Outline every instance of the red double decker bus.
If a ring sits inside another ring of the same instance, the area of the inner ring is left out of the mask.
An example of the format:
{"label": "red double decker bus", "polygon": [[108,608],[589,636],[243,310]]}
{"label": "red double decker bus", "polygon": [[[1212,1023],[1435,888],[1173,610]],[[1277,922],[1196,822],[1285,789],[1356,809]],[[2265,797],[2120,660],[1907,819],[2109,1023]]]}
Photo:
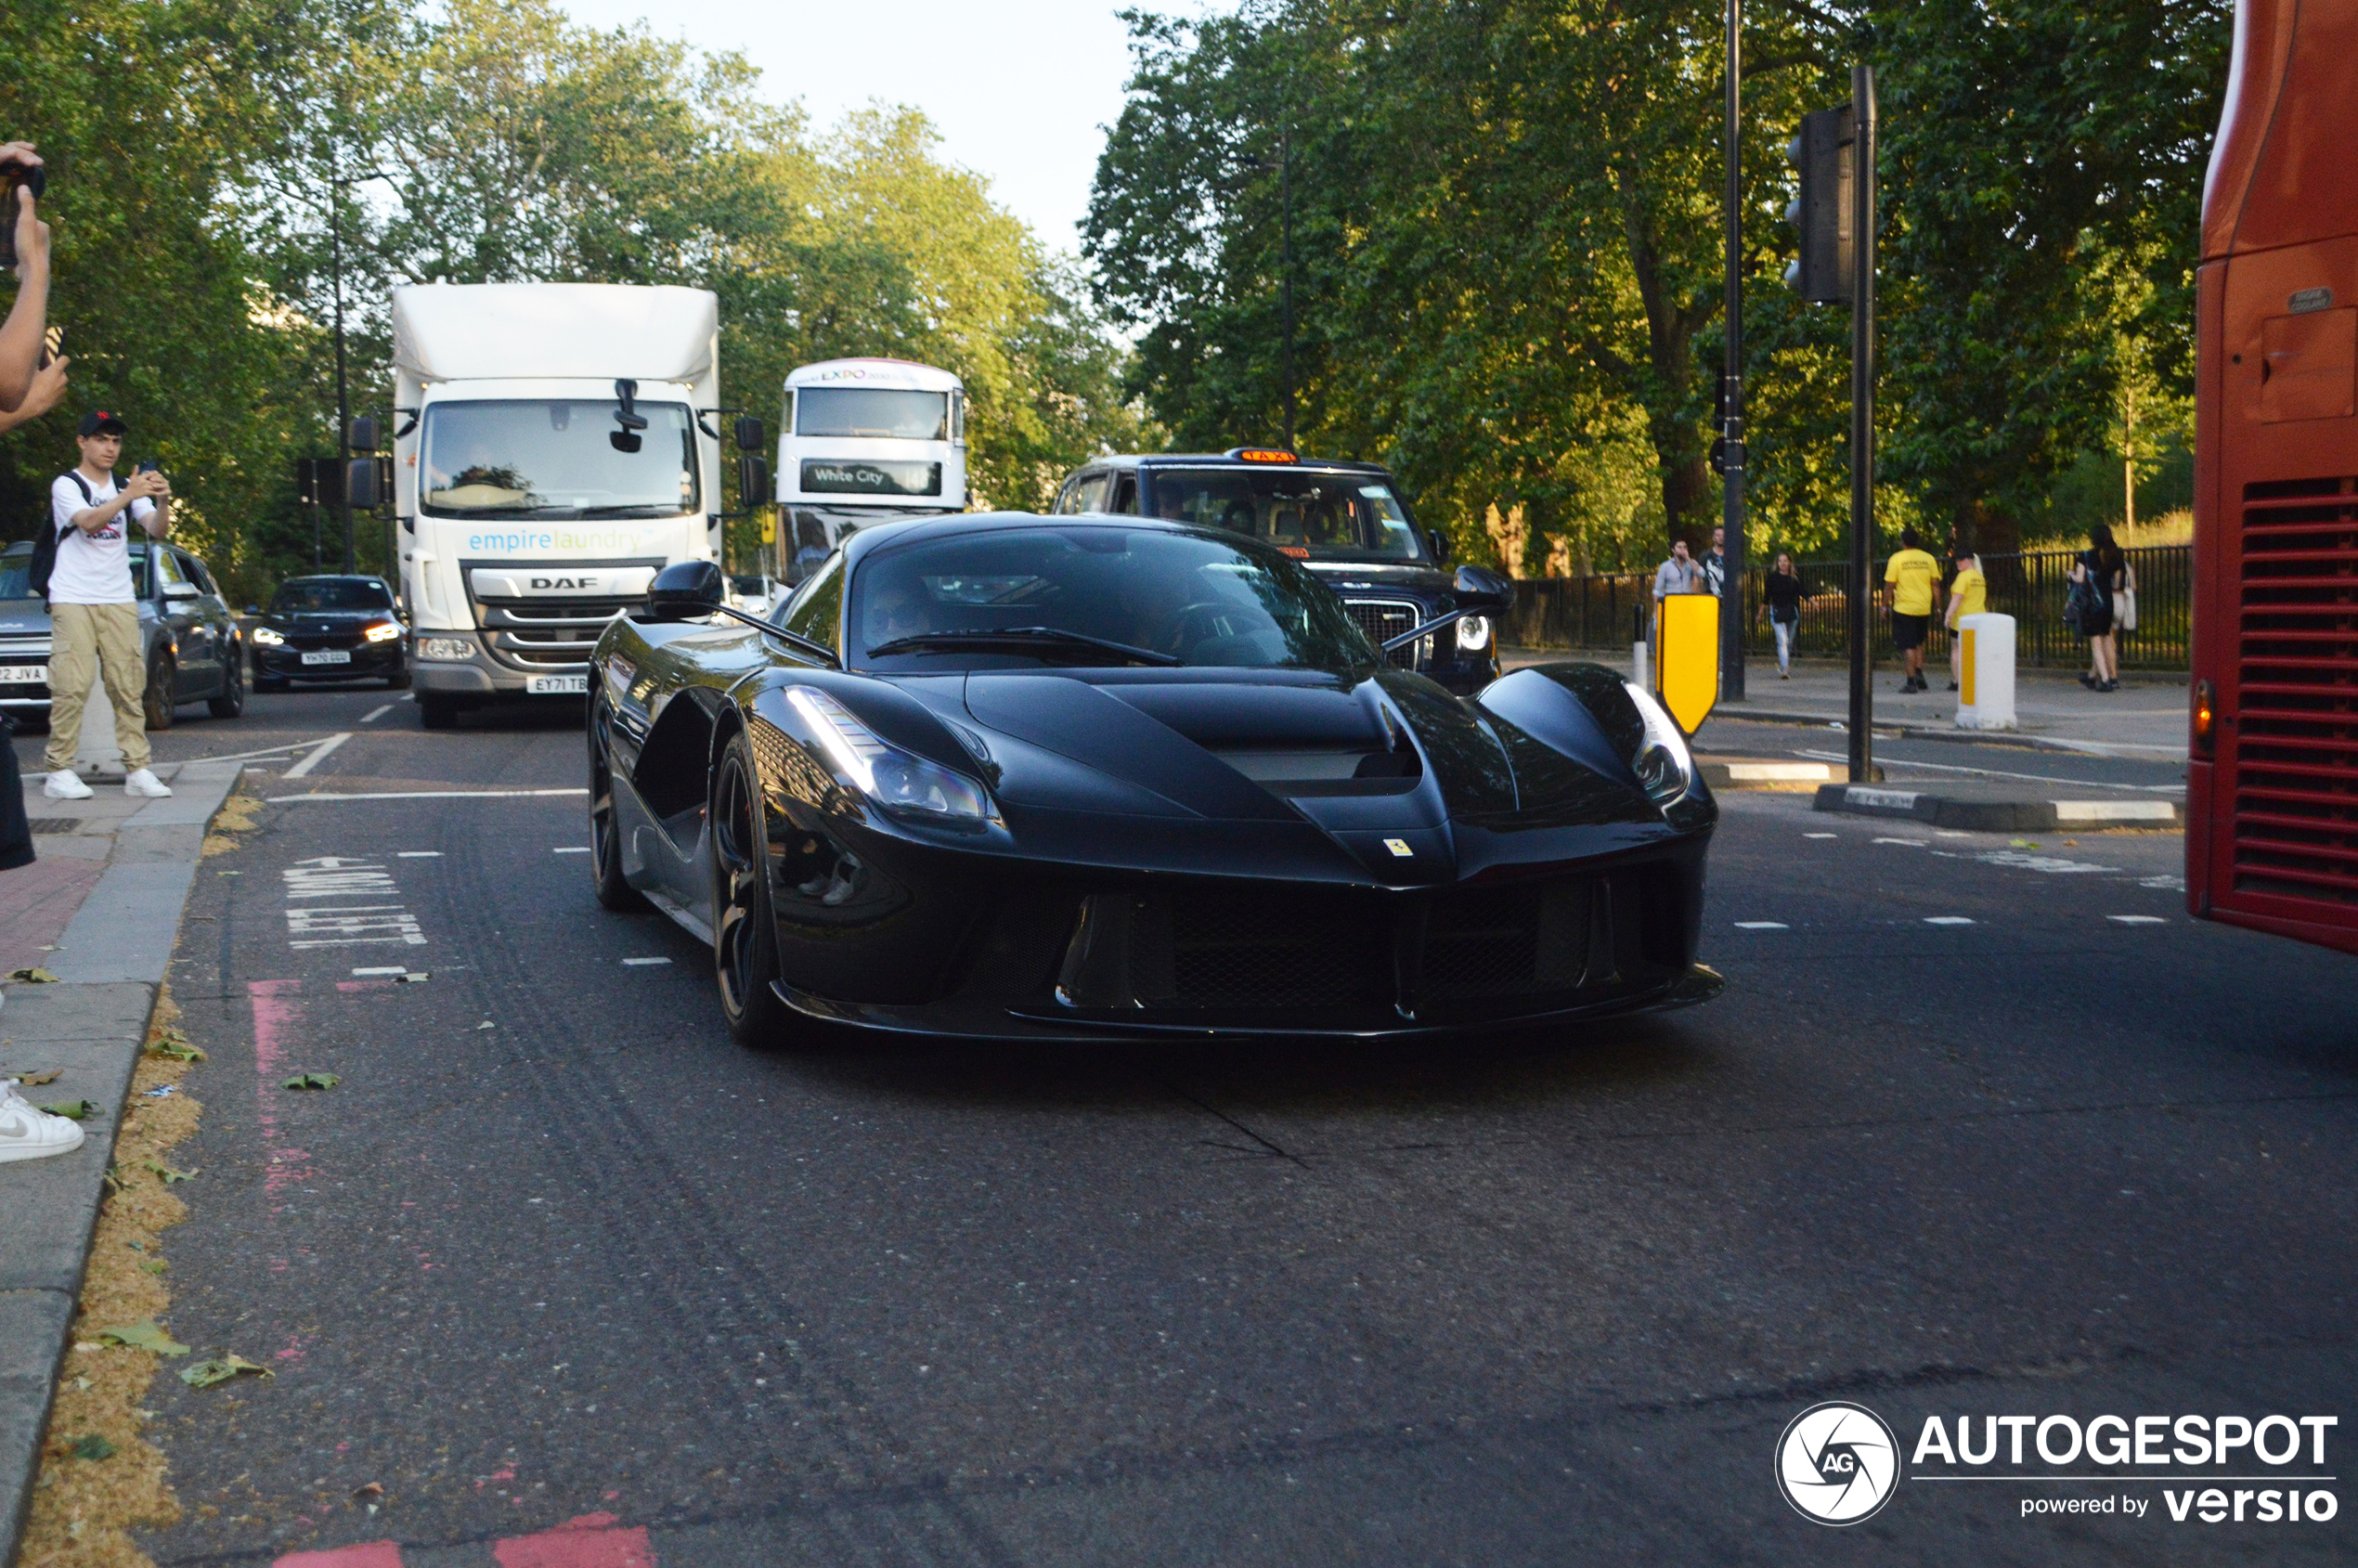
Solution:
{"label": "red double decker bus", "polygon": [[2205,191],[2198,293],[2196,577],[2187,848],[2188,901],[2193,914],[2358,952],[2358,0],[2238,0],[2231,80]]}

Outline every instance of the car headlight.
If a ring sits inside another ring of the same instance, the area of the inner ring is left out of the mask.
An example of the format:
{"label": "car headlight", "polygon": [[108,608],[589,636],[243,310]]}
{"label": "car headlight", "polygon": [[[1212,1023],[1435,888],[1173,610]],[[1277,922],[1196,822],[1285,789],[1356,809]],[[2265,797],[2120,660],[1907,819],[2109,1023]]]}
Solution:
{"label": "car headlight", "polygon": [[365,629],[364,636],[369,642],[377,643],[398,640],[402,635],[403,629],[399,624],[392,622],[372,624]]}
{"label": "car headlight", "polygon": [[996,817],[990,797],[979,782],[881,740],[823,690],[797,686],[786,693],[786,700],[808,725],[840,781],[890,813],[950,826],[978,827]]}
{"label": "car headlight", "polygon": [[256,627],[252,632],[252,641],[257,645],[266,647],[278,647],[285,644],[286,639],[281,633],[268,627]]}
{"label": "car headlight", "polygon": [[1479,616],[1466,616],[1456,623],[1458,647],[1468,652],[1478,652],[1487,647],[1492,640],[1492,627],[1487,617]]}
{"label": "car headlight", "polygon": [[1641,719],[1643,729],[1636,757],[1632,760],[1633,770],[1648,796],[1659,806],[1666,808],[1690,791],[1694,782],[1694,765],[1686,739],[1673,719],[1652,695],[1637,683],[1625,681],[1625,685]]}
{"label": "car headlight", "polygon": [[467,662],[474,656],[473,643],[466,638],[428,637],[420,639],[416,646],[416,656],[421,660],[449,662]]}

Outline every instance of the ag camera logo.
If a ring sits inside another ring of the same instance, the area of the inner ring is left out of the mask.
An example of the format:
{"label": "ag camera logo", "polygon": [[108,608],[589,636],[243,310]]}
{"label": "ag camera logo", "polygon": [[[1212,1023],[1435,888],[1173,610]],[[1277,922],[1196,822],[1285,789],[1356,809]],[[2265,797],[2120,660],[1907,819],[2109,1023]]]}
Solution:
{"label": "ag camera logo", "polygon": [[1829,1526],[1849,1526],[1871,1517],[1887,1503],[1900,1480],[1898,1444],[1891,1428],[1874,1412],[1856,1404],[1832,1400],[1805,1409],[1788,1424],[1776,1445],[1778,1484],[1788,1502],[1806,1518]]}

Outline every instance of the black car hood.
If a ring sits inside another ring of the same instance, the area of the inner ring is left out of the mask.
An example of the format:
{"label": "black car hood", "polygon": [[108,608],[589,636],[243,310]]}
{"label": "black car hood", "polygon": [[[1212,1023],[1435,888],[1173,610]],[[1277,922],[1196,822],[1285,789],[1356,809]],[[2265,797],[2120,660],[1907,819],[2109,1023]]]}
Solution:
{"label": "black car hood", "polygon": [[1448,820],[1484,823],[1659,821],[1601,732],[1548,745],[1412,673],[1387,669],[1359,682],[1310,671],[1198,669],[974,674],[963,685],[965,714],[986,729],[1078,763],[1134,802],[1083,806],[1074,796],[1084,787],[1069,770],[1010,770],[999,787],[1009,803],[1274,823],[1309,821],[1324,827],[1440,827]]}

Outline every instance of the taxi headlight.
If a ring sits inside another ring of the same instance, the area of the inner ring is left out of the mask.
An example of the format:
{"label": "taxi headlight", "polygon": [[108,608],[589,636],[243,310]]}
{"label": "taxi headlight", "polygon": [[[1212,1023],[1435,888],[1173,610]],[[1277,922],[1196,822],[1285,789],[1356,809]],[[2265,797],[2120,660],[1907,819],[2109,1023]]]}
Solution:
{"label": "taxi headlight", "polygon": [[446,662],[465,662],[473,658],[474,649],[472,641],[464,638],[440,637],[426,637],[419,640],[416,646],[416,655],[420,660]]}
{"label": "taxi headlight", "polygon": [[383,622],[371,625],[365,629],[364,636],[371,644],[397,640],[402,634],[402,626],[394,622]]}
{"label": "taxi headlight", "polygon": [[1456,627],[1458,647],[1467,652],[1478,652],[1489,646],[1493,635],[1491,624],[1485,616],[1467,616],[1458,620]]}
{"label": "taxi headlight", "polygon": [[1658,806],[1666,808],[1687,794],[1694,783],[1694,767],[1688,745],[1678,727],[1652,695],[1638,684],[1625,681],[1625,686],[1639,714],[1643,727],[1636,756],[1632,759],[1632,768],[1645,792]]}
{"label": "taxi headlight", "polygon": [[839,781],[891,814],[953,827],[978,828],[996,816],[990,798],[981,783],[880,739],[825,692],[809,686],[789,689],[785,699],[809,727]]}
{"label": "taxi headlight", "polygon": [[271,647],[278,647],[285,644],[286,640],[282,634],[269,627],[256,627],[251,633],[252,640],[257,646]]}

